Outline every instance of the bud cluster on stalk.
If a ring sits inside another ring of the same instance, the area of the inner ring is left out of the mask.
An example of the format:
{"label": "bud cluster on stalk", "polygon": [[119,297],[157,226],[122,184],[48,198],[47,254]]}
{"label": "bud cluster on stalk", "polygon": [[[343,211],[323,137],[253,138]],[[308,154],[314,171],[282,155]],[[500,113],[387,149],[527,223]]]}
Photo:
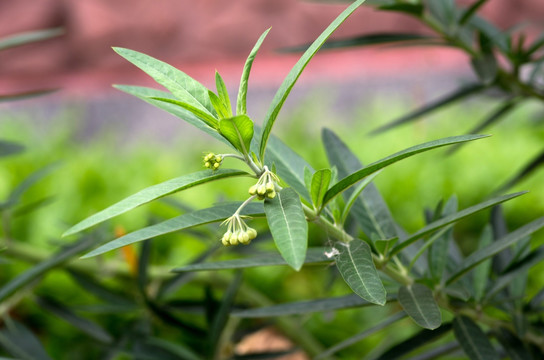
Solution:
{"label": "bud cluster on stalk", "polygon": [[273,199],[276,195],[276,184],[279,180],[275,174],[266,169],[259,179],[257,183],[249,188],[249,195],[257,195],[258,199],[262,200],[266,198]]}
{"label": "bud cluster on stalk", "polygon": [[235,214],[226,220],[225,220],[223,224],[228,224],[228,228],[221,240],[223,245],[228,246],[241,244],[248,245],[252,240],[256,238],[257,234],[256,230],[246,225],[239,214],[235,213]]}
{"label": "bud cluster on stalk", "polygon": [[208,153],[203,159],[204,165],[205,167],[213,170],[217,170],[220,166],[223,160],[223,158],[221,155],[217,155],[213,153]]}

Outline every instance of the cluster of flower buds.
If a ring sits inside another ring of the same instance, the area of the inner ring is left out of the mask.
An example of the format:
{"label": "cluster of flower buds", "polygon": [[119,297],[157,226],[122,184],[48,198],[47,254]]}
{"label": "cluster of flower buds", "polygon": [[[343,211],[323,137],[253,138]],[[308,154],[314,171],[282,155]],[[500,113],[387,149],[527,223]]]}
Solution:
{"label": "cluster of flower buds", "polygon": [[223,245],[227,246],[234,245],[242,244],[247,245],[257,236],[257,231],[254,229],[246,225],[245,223],[238,214],[235,214],[223,222],[228,224],[228,230],[223,236],[221,240]]}
{"label": "cluster of flower buds", "polygon": [[213,170],[217,170],[220,166],[223,160],[223,158],[221,155],[217,155],[213,153],[208,153],[203,159],[205,167]]}
{"label": "cluster of flower buds", "polygon": [[257,195],[259,200],[262,200],[266,198],[273,199],[276,195],[275,187],[276,189],[276,184],[279,180],[277,176],[273,173],[266,169],[259,179],[257,183],[249,188],[249,195]]}

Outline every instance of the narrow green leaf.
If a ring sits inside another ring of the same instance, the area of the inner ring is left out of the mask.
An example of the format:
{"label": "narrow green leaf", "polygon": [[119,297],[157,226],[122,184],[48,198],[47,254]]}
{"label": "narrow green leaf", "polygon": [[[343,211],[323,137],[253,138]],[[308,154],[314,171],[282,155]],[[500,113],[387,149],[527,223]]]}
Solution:
{"label": "narrow green leaf", "polygon": [[339,244],[336,248],[339,252],[336,258],[336,264],[339,271],[345,281],[355,293],[364,299],[372,303],[380,305],[384,305],[386,301],[386,292],[376,270],[372,257],[371,249],[366,242],[359,240],[355,240],[345,244]]}
{"label": "narrow green leaf", "polygon": [[233,117],[232,107],[230,99],[226,85],[223,80],[219,73],[219,72],[216,71],[215,78],[216,84],[217,94],[219,98],[223,104],[225,109],[226,109],[226,116],[224,117]]}
{"label": "narrow green leaf", "polygon": [[331,35],[359,6],[363,4],[365,0],[358,0],[354,2],[335,19],[313,43],[301,57],[289,73],[278,90],[271,104],[265,119],[260,145],[259,154],[260,160],[264,159],[265,153],[267,147],[268,139],[275,121],[282,107],[290,92],[306,66],[320,48]]}
{"label": "narrow green leaf", "polygon": [[445,138],[428,142],[408,148],[371,164],[345,177],[331,187],[327,192],[323,200],[323,204],[325,205],[335,197],[361,180],[365,177],[383,168],[401,160],[410,157],[419,153],[445,146],[463,142],[471,141],[483,138],[488,136],[482,135],[464,135]]}
{"label": "narrow green leaf", "polygon": [[302,267],[306,254],[308,238],[308,227],[305,216],[299,196],[292,188],[283,188],[274,199],[267,199],[264,204],[264,208],[268,223],[277,248],[282,256],[291,267],[297,271]]}
{"label": "narrow green leaf", "polygon": [[425,0],[424,2],[431,15],[438,21],[438,25],[448,34],[452,34],[453,32],[457,16],[457,10],[454,0],[443,0],[439,1],[429,0]]}
{"label": "narrow green leaf", "polygon": [[225,105],[222,101],[219,96],[214,93],[213,91],[209,90],[208,92],[210,99],[211,103],[218,115],[219,119],[232,117],[232,115],[228,113],[228,111]]}
{"label": "narrow green leaf", "polygon": [[510,360],[530,360],[535,359],[530,353],[523,342],[516,336],[508,331],[509,330],[501,329],[499,330],[496,335],[501,345],[505,349]]}
{"label": "narrow green leaf", "polygon": [[485,360],[500,359],[489,340],[484,333],[470,318],[463,316],[457,316],[453,322],[453,328],[455,336],[467,356],[472,360]]}
{"label": "narrow green leaf", "polygon": [[497,76],[498,72],[498,66],[497,61],[493,53],[487,53],[471,58],[471,64],[476,74],[483,84],[487,85],[491,85],[495,80]]}
{"label": "narrow green leaf", "polygon": [[39,90],[35,90],[13,93],[0,95],[0,103],[5,102],[15,101],[19,100],[23,100],[35,97],[49,94],[57,91],[60,89],[37,89]]}
{"label": "narrow green leaf", "polygon": [[250,73],[255,57],[270,29],[269,28],[260,36],[250,53],[245,63],[240,83],[237,100],[237,115],[243,115],[247,114],[246,100],[248,87],[248,82]]}
{"label": "narrow green leaf", "polygon": [[477,0],[463,12],[463,14],[460,19],[459,22],[460,25],[464,25],[478,10],[479,8],[487,2],[487,0]]}
{"label": "narrow green leaf", "polygon": [[[176,217],[135,231],[111,241],[86,254],[82,258],[92,257],[134,243],[166,234],[205,224],[222,221],[228,218],[237,210],[241,203],[235,203],[223,204],[208,208],[199,210]],[[240,214],[253,217],[260,217],[264,216],[264,210],[261,203],[250,203],[244,207]]]}
{"label": "narrow green leaf", "polygon": [[[449,250],[450,244],[453,240],[453,229],[450,229],[432,244],[428,252],[428,268],[431,276],[438,281],[442,279],[445,268],[446,270],[446,265],[449,259]],[[435,214],[437,221],[442,217],[453,215],[458,211],[458,204],[456,196],[452,196],[443,207]]]}
{"label": "narrow green leaf", "polygon": [[480,211],[527,193],[525,191],[497,197],[496,197],[478,204],[462,210],[433,222],[424,227],[404,240],[392,249],[390,256],[392,256],[400,252],[400,251],[424,236],[440,228],[460,220]]}
{"label": "narrow green leaf", "polygon": [[218,345],[221,335],[227,323],[228,318],[234,304],[235,297],[242,282],[242,272],[238,271],[223,295],[222,299],[212,321],[212,325],[210,331],[209,336],[211,348],[211,353],[215,356],[220,349],[217,345]]}
{"label": "narrow green leaf", "polygon": [[125,293],[121,291],[124,289],[114,289],[105,285],[87,274],[73,270],[67,269],[68,274],[77,285],[87,293],[92,295],[97,298],[108,303],[119,305],[125,308],[136,308],[135,300],[131,293]]}
{"label": "narrow green leaf", "polygon": [[183,120],[216,139],[232,147],[230,143],[213,128],[209,126],[189,111],[183,108],[173,104],[161,101],[153,100],[153,98],[170,98],[174,99],[170,93],[154,89],[136,86],[118,85],[114,85],[114,87],[122,91],[139,98],[154,106],[163,110]]}
{"label": "narrow green leaf", "polygon": [[211,116],[215,115],[215,111],[212,106],[208,95],[208,89],[198,82],[183,72],[177,69],[172,66],[150,56],[131,50],[117,47],[113,49],[120,55],[152,77],[158,83],[167,89],[177,98],[183,102],[187,103],[205,112],[207,111]]}
{"label": "narrow green leaf", "polygon": [[104,329],[95,323],[76,314],[65,306],[54,300],[38,296],[37,301],[39,305],[56,316],[98,341],[107,344],[114,342],[112,336]]}
{"label": "narrow green leaf", "polygon": [[510,51],[509,38],[508,33],[504,32],[499,29],[494,25],[488,21],[477,15],[473,15],[468,22],[471,27],[475,28],[485,35],[488,39],[504,53],[508,53]]}
{"label": "narrow green leaf", "polygon": [[9,353],[14,356],[19,360],[51,360],[51,359],[35,335],[23,324],[9,318],[5,318],[6,327],[0,329],[0,345]]}
{"label": "narrow green leaf", "polygon": [[183,344],[179,342],[173,343],[160,338],[149,337],[145,339],[146,344],[165,350],[169,353],[175,355],[180,359],[189,360],[202,360],[202,358],[194,353],[194,352]]}
{"label": "narrow green leaf", "polygon": [[246,115],[239,115],[232,118],[225,119],[221,119],[219,123],[219,131],[231,144],[243,154],[245,155],[249,154],[250,146],[254,133],[254,125],[252,120]]}
{"label": "narrow green leaf", "polygon": [[330,169],[322,169],[315,172],[312,177],[311,184],[311,193],[312,201],[316,209],[320,210],[323,197],[325,193],[328,189],[331,178],[331,173]]}
{"label": "narrow green leaf", "polygon": [[188,103],[173,99],[157,97],[150,98],[157,101],[169,103],[180,107],[194,114],[198,118],[202,120],[205,124],[212,128],[218,129],[218,121],[216,118],[205,111],[203,111],[196,107]]}
{"label": "narrow green leaf", "polygon": [[[380,170],[367,177],[360,182],[355,188],[346,202],[345,206],[343,210],[342,219],[342,223],[344,223],[352,208],[361,194],[371,183],[374,179],[382,171]],[[365,204],[364,200],[362,203]],[[355,216],[357,215],[355,212]],[[367,213],[369,212],[364,212]]]}
{"label": "narrow green leaf", "polygon": [[[249,268],[253,267],[272,266],[279,266],[288,265],[284,258],[276,253],[269,253],[267,254],[257,254],[249,257],[237,259],[213,262],[196,263],[173,269],[172,272],[181,272],[202,271]],[[317,264],[321,263],[332,262],[331,257],[326,255],[328,248],[309,248],[304,260],[304,264]]]}
{"label": "narrow green leaf", "polygon": [[487,246],[474,252],[465,259],[458,271],[451,275],[445,284],[450,284],[457,280],[466,273],[485,260],[492,257],[502,251],[536,231],[544,227],[544,217],[541,217],[522,227],[506,235]]}
{"label": "narrow green leaf", "polygon": [[422,284],[414,283],[415,284],[400,287],[398,294],[398,301],[409,316],[420,326],[427,329],[433,330],[439,327],[442,322],[440,310],[435,300],[432,292],[429,288]]}
{"label": "narrow green leaf", "polygon": [[215,171],[206,170],[178,177],[144,189],[97,213],[78,223],[66,231],[63,236],[71,235],[126,212],[144,204],[165,196],[208,182],[225,178],[250,175],[243,171],[231,169],[220,169]]}
{"label": "narrow green leaf", "polygon": [[[365,187],[360,196],[356,199],[351,212],[356,221],[360,224],[365,234],[370,237],[374,234],[382,240],[394,238],[398,236],[395,222],[387,205],[375,186],[371,183]],[[322,133],[322,137],[329,161],[330,165],[337,169],[339,178],[343,178],[363,167],[361,163],[346,145],[335,133],[328,129],[323,129]],[[345,194],[353,196],[355,194],[350,190],[346,190]],[[349,199],[346,208],[349,209]]]}
{"label": "narrow green leaf", "polygon": [[8,156],[15,155],[24,151],[25,147],[17,143],[9,141],[4,140],[0,140],[0,157],[4,157]]}
{"label": "narrow green leaf", "polygon": [[39,263],[16,277],[0,288],[0,303],[20,289],[37,279],[52,269],[61,265],[75,256],[89,249],[94,243],[94,239],[88,238],[84,238],[76,242],[63,249],[54,255]]}
{"label": "narrow green leaf", "polygon": [[22,196],[28,189],[48,175],[53,171],[59,167],[59,163],[53,163],[42,168],[32,173],[16,186],[10,194],[3,207],[11,207],[17,204]]}
{"label": "narrow green leaf", "polygon": [[[490,277],[491,271],[491,259],[489,259],[484,261],[475,267],[473,271],[472,284],[473,282],[474,299],[478,302],[482,299],[486,291],[486,288]],[[492,231],[490,225],[487,225],[481,235],[478,244],[478,249],[482,249],[488,246],[493,240],[493,236]]]}
{"label": "narrow green leaf", "polygon": [[0,39],[0,51],[15,47],[24,45],[36,42],[40,42],[52,38],[57,37],[64,34],[64,29],[60,28],[52,28],[50,29],[32,31],[20,33],[6,37]]}
{"label": "narrow green leaf", "polygon": [[419,109],[400,118],[382,126],[370,132],[374,134],[380,133],[384,131],[417,119],[424,115],[426,115],[437,109],[454,102],[480,92],[485,89],[485,86],[481,84],[473,84],[461,88],[450,94],[428,104]]}
{"label": "narrow green leaf", "polygon": [[399,12],[419,17],[423,14],[424,8],[422,4],[399,3],[394,4],[388,4],[380,6],[378,9],[384,11],[392,11]]}
{"label": "narrow green leaf", "polygon": [[496,190],[495,192],[499,192],[503,191],[512,187],[520,181],[524,179],[537,170],[544,164],[544,149],[513,176]]}
{"label": "narrow green leaf", "polygon": [[[312,170],[307,167],[304,167],[304,184],[309,191],[311,190],[311,186],[313,174],[316,172]],[[331,173],[332,175],[332,172]]]}

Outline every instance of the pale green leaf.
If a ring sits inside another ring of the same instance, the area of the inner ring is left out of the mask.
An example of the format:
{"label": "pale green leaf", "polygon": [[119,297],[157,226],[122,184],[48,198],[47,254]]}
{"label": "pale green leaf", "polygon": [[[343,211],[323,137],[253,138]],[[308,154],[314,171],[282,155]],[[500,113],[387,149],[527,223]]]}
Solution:
{"label": "pale green leaf", "polygon": [[[231,203],[229,204],[223,204],[181,215],[177,217],[135,231],[111,241],[86,254],[81,258],[86,258],[94,256],[137,242],[200,225],[222,221],[233,215],[233,214],[242,203]],[[250,203],[244,207],[240,214],[255,217],[259,216],[264,216],[264,210],[261,203]]]}
{"label": "pale green leaf", "polygon": [[286,77],[273,99],[265,119],[260,145],[259,153],[260,159],[264,159],[268,139],[275,121],[284,103],[293,87],[304,69],[319,49],[331,35],[357,8],[364,3],[365,0],[358,0],[354,2],[335,19],[312,44],[301,57]]}
{"label": "pale green leaf", "polygon": [[215,171],[206,170],[183,176],[146,188],[95,214],[75,225],[66,231],[63,236],[71,235],[112,218],[158,198],[196,186],[208,182],[225,178],[250,175],[243,171],[231,169],[220,169]]}
{"label": "pale green leaf", "polygon": [[415,283],[410,285],[400,287],[398,293],[398,301],[409,316],[420,326],[427,329],[433,330],[439,327],[442,321],[440,310],[435,300],[432,292],[429,288],[421,284]]}
{"label": "pale green leaf", "polygon": [[453,324],[454,334],[467,356],[472,360],[490,360],[499,359],[499,357],[489,340],[484,333],[470,318],[463,316],[459,316],[454,319]]}
{"label": "pale green leaf", "polygon": [[356,239],[346,244],[340,243],[335,247],[339,252],[336,258],[336,264],[339,271],[345,281],[355,293],[364,299],[372,303],[380,305],[384,305],[386,301],[386,292],[380,279],[374,264],[370,247],[366,242]]}
{"label": "pale green leaf", "polygon": [[226,119],[221,119],[219,122],[219,131],[231,144],[243,154],[245,155],[249,154],[250,146],[254,133],[254,125],[252,120],[246,115],[240,115]]}
{"label": "pale green leaf", "polygon": [[52,28],[50,29],[32,31],[20,33],[6,37],[0,39],[0,51],[15,47],[24,45],[36,42],[39,42],[65,34],[64,28]]}
{"label": "pale green leaf", "polygon": [[270,230],[277,248],[282,256],[291,267],[297,271],[302,267],[306,254],[308,238],[308,227],[305,216],[299,196],[292,188],[285,188],[278,192],[274,199],[265,199],[264,208]]}
{"label": "pale green leaf", "polygon": [[208,92],[212,105],[216,111],[218,115],[219,119],[232,117],[232,115],[228,113],[228,111],[221,99],[213,91],[209,90]]}
{"label": "pale green leaf", "polygon": [[197,118],[201,119],[204,123],[210,127],[217,129],[218,127],[218,120],[207,112],[203,111],[196,107],[188,103],[173,99],[157,97],[150,98],[157,101],[169,103],[180,107],[194,114]]}
{"label": "pale green leaf", "polygon": [[239,89],[237,100],[237,115],[242,115],[247,114],[246,100],[248,87],[248,82],[250,73],[254,59],[265,38],[270,30],[270,27],[260,36],[249,55],[245,63],[241,79]]}
{"label": "pale green leaf", "polygon": [[226,110],[226,116],[223,117],[233,117],[232,106],[230,100],[230,99],[226,85],[223,80],[219,73],[219,72],[216,71],[216,75],[215,75],[217,94],[223,105]]}
{"label": "pale green leaf", "polygon": [[311,184],[311,193],[312,201],[316,209],[320,209],[323,197],[325,193],[328,189],[331,178],[331,173],[330,169],[322,169],[315,172],[312,177]]}

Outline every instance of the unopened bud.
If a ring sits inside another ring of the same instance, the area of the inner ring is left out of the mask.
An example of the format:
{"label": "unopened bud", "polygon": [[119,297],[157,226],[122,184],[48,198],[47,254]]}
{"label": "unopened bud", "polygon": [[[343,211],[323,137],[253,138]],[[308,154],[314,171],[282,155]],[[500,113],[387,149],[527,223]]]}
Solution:
{"label": "unopened bud", "polygon": [[266,188],[267,192],[271,192],[275,190],[275,187],[273,182],[269,182],[266,184]]}
{"label": "unopened bud", "polygon": [[269,191],[266,196],[270,199],[271,199],[275,198],[276,194],[276,193],[273,189],[270,193]]}
{"label": "unopened bud", "polygon": [[263,184],[262,184],[258,186],[257,193],[262,196],[264,196],[265,195],[267,191],[266,190],[266,186]]}
{"label": "unopened bud", "polygon": [[254,195],[257,194],[257,185],[254,185],[250,187],[248,192],[249,192],[250,195]]}

